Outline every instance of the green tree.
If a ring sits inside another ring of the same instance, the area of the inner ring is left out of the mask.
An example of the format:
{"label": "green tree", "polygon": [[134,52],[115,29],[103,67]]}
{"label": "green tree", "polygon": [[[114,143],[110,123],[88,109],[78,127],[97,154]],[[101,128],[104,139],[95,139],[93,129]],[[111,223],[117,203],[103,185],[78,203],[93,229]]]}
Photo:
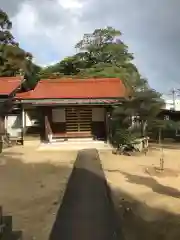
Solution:
{"label": "green tree", "polygon": [[24,73],[24,78],[28,81],[25,81],[24,85],[25,89],[33,89],[36,85],[39,80],[40,80],[40,76],[39,74],[42,68],[39,66],[33,63],[29,59],[29,64],[27,61],[27,68],[25,72]]}
{"label": "green tree", "polygon": [[125,99],[123,103],[119,106],[116,106],[113,111],[112,118],[112,141],[118,141],[123,142],[121,140],[129,142],[138,137],[147,137],[148,133],[147,129],[151,127],[156,125],[158,130],[165,126],[166,122],[158,119],[158,114],[160,113],[164,103],[163,99],[161,99],[161,95],[155,91],[151,89],[146,89],[148,90],[134,92],[132,96],[128,99]]}
{"label": "green tree", "polygon": [[121,34],[121,32],[111,27],[106,27],[108,28],[101,29],[97,29],[92,33],[88,35],[90,35],[90,39],[86,41],[84,39],[77,43],[75,47],[79,50],[84,50],[83,55],[81,51],[81,57],[88,61],[86,61],[88,65],[88,67],[94,66],[94,64],[101,63],[108,63],[123,64],[132,60],[133,60],[133,56],[132,54],[128,52],[128,47],[120,40]]}
{"label": "green tree", "polygon": [[46,67],[41,70],[40,75],[41,78],[53,78],[67,76],[74,76],[78,74],[80,70],[78,68],[80,64],[79,63],[78,58],[77,56],[73,56],[71,57],[67,57],[62,60],[62,61],[55,64],[51,66]]}
{"label": "green tree", "polygon": [[132,62],[133,58],[133,54],[129,53],[128,48],[121,40],[121,32],[111,27],[101,29],[97,29],[92,33],[90,35],[92,41],[86,41],[85,37],[77,43],[75,47],[78,53],[70,57],[65,58],[60,62],[52,66],[50,66],[42,70],[41,75],[45,77],[63,76],[69,76],[81,78],[87,78],[92,77],[96,78],[101,77],[107,77],[112,78],[116,77],[122,79],[122,80],[126,86],[131,87],[136,90],[141,88],[146,89],[148,88],[148,84],[146,79],[142,78],[137,68]]}
{"label": "green tree", "polygon": [[4,11],[0,10],[0,76],[14,76],[20,72],[22,70],[27,73],[28,66],[27,65],[32,58],[32,55],[29,53],[20,48],[18,43],[15,40],[10,31],[12,27],[12,24],[8,16]]}
{"label": "green tree", "polygon": [[129,53],[128,48],[121,39],[121,32],[111,27],[109,27],[102,29],[96,29],[91,35],[91,41],[87,42],[88,41],[81,40],[75,47],[80,51],[76,55],[80,60],[81,64],[79,76],[80,75],[83,77],[116,77],[121,78],[125,85],[134,89],[144,88],[148,87],[147,81],[142,78],[136,67],[132,62],[133,58],[133,54]]}
{"label": "green tree", "polygon": [[12,34],[11,35],[12,23],[7,14],[2,10],[0,10],[0,76],[15,76],[19,74],[24,75],[27,80],[29,87],[32,87],[35,83],[37,79],[37,74],[40,70],[40,67],[32,63],[32,57],[31,53],[27,52],[21,48],[20,48],[18,43],[15,40]]}

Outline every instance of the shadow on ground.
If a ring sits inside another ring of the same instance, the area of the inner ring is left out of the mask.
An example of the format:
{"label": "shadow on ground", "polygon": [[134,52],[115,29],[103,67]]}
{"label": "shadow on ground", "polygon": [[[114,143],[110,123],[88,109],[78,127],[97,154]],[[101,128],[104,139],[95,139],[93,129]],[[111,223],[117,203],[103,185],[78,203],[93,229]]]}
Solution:
{"label": "shadow on ground", "polygon": [[88,150],[80,151],[77,157],[71,176],[69,180],[63,200],[59,210],[49,239],[52,240],[62,239],[65,240],[80,240],[78,239],[87,240],[106,240],[123,239],[118,228],[117,220],[115,215],[115,211],[105,177],[104,173],[102,169],[98,153],[95,149],[93,150]]}
{"label": "shadow on ground", "polygon": [[121,228],[123,236],[128,240],[141,240],[139,239],[146,240],[180,240],[180,214],[175,215],[165,211],[149,207],[145,203],[138,201],[134,199],[129,195],[117,189],[113,191],[113,195],[114,203],[116,207],[116,212],[118,216],[118,223]]}
{"label": "shadow on ground", "polygon": [[[173,149],[176,150],[180,150],[180,142],[172,141],[163,141],[161,145],[161,147],[164,147],[162,148],[171,150]],[[150,143],[150,148],[153,149],[158,149],[160,148],[159,143],[153,142]]]}
{"label": "shadow on ground", "polygon": [[[104,179],[101,171],[97,171],[89,166],[85,159],[81,159],[81,161],[77,159],[76,163],[67,187],[62,204],[57,214],[49,240],[61,239],[65,240],[72,239],[94,240],[109,239],[120,239],[137,240],[141,239],[146,240],[180,240],[180,215],[174,215],[164,211],[148,207],[147,205],[132,198],[119,189],[118,190],[110,189],[110,187]],[[134,183],[141,184],[145,179],[145,184],[152,188],[155,183],[151,178],[144,179],[139,179],[134,176],[125,175]],[[174,193],[174,189],[170,189],[160,185],[155,191],[170,195],[174,195],[174,197],[178,197],[180,193]],[[91,213],[92,215],[91,221],[82,221]],[[83,192],[85,197],[82,203],[82,196],[79,192]],[[86,213],[81,210],[84,208],[88,209]],[[107,192],[105,196],[103,192]],[[112,232],[116,233],[112,236]]]}
{"label": "shadow on ground", "polygon": [[152,189],[152,191],[157,193],[176,198],[180,198],[180,191],[179,191],[176,189],[171,187],[165,186],[159,183],[158,181],[151,177],[147,177],[136,175],[135,175],[125,172],[117,170],[108,170],[108,172],[118,172],[125,176],[127,182],[134,184],[141,185],[143,185],[147,187]]}
{"label": "shadow on ground", "polygon": [[[63,191],[61,181],[66,175],[69,169],[63,166],[53,166],[50,164],[25,164],[21,162],[21,156],[18,154],[10,154],[6,153],[3,157],[6,163],[0,166],[0,203],[4,203],[6,209],[11,208],[10,212],[13,216],[13,221],[17,229],[23,230],[24,239],[30,240],[34,237],[39,240],[48,239],[48,235],[51,231],[49,238],[51,240],[59,239],[68,240],[68,238],[60,238],[59,225],[65,225],[67,230],[73,229],[76,237],[80,234],[85,232],[87,228],[81,220],[84,216],[78,217],[78,212],[81,207],[88,207],[92,203],[93,208],[88,212],[83,214],[89,214],[91,211],[93,217],[95,213],[98,219],[92,218],[91,221],[92,231],[97,232],[104,228],[104,232],[115,230],[117,234],[113,237],[122,236],[116,239],[139,240],[180,240],[180,215],[174,215],[162,210],[151,208],[145,204],[134,199],[119,189],[110,189],[110,187],[104,179],[102,173],[95,171],[84,163],[80,161],[80,165],[75,164],[74,171],[74,175],[79,174],[83,177],[77,180],[77,184],[84,189],[79,189],[87,194],[86,198],[89,198],[89,185],[88,181],[92,180],[93,189],[90,191],[95,197],[85,201],[83,206],[79,204],[77,210],[70,212],[73,208],[73,203],[68,210],[66,206],[74,202],[71,200],[75,197],[77,205],[79,195],[76,188],[70,189],[73,185],[73,173],[71,176],[64,196],[62,200]],[[154,183],[150,179],[138,178],[135,176],[130,176],[126,174],[127,180],[134,181],[132,183],[143,184],[143,182],[151,188]],[[163,187],[161,190],[155,188],[155,191],[165,192],[163,194],[172,195],[171,190]],[[106,188],[104,199],[108,201],[101,204],[97,200],[100,193],[101,199],[104,194],[104,187]],[[108,221],[106,216],[109,216],[109,220],[114,219],[110,224],[110,228],[106,229]],[[61,216],[69,214],[71,218],[70,222],[66,221],[69,219]],[[104,186],[100,192],[98,186],[103,184]],[[68,195],[69,191],[74,192],[69,199]],[[91,238],[85,238],[69,238],[70,239],[80,239],[85,240]],[[102,219],[102,224],[100,227],[96,226]],[[33,198],[29,200],[31,191],[33,194]],[[178,198],[179,192],[174,196]],[[77,227],[79,221],[82,225]]]}
{"label": "shadow on ground", "polygon": [[[2,206],[5,215],[11,215],[13,220],[13,229],[23,231],[23,239],[30,240],[34,239],[43,240],[48,239],[55,217],[57,211],[62,201],[66,184],[70,173],[71,173],[72,168],[63,161],[62,165],[55,165],[48,163],[34,163],[34,158],[32,163],[24,163],[22,160],[23,154],[15,152],[11,151],[11,152],[4,151],[0,156],[0,206]],[[61,155],[59,159],[63,160]],[[34,156],[32,152],[32,157]]]}

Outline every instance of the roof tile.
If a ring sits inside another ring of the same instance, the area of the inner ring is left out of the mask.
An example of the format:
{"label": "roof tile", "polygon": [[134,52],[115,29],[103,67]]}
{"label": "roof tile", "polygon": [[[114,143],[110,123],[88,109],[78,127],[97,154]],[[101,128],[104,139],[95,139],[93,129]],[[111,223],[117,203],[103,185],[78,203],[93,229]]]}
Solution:
{"label": "roof tile", "polygon": [[116,78],[103,78],[99,79],[57,79],[41,80],[37,85],[34,90],[24,93],[20,93],[16,95],[17,98],[22,99],[73,99],[82,98],[80,99],[89,98],[118,98],[126,96],[126,89],[124,85],[120,79]]}
{"label": "roof tile", "polygon": [[22,80],[21,77],[0,77],[0,95],[9,95],[16,89],[20,86]]}

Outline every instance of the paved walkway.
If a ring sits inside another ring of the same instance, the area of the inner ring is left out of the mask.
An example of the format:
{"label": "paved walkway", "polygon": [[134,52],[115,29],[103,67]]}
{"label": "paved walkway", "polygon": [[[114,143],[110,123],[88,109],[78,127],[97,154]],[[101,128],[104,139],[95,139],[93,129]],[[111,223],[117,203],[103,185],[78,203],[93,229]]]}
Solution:
{"label": "paved walkway", "polygon": [[111,202],[107,185],[103,171],[101,166],[99,156],[97,150],[84,150],[79,152],[75,163],[74,168],[69,181],[62,204],[58,212],[57,217],[55,222],[50,236],[50,240],[54,240],[58,239],[65,240],[106,240],[123,239],[119,237],[117,231],[114,211]]}

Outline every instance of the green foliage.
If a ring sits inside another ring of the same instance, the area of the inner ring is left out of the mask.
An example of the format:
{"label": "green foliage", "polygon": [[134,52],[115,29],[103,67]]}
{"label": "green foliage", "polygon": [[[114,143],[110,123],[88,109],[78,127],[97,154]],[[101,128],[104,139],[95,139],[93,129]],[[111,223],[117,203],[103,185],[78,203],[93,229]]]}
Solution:
{"label": "green foliage", "polygon": [[122,145],[128,145],[132,144],[135,140],[136,138],[140,137],[140,132],[138,127],[134,128],[132,128],[132,122],[131,117],[125,114],[126,113],[116,115],[114,110],[112,117],[111,126],[111,141],[115,146]]}
{"label": "green foliage", "polygon": [[172,120],[165,120],[159,119],[155,119],[151,122],[150,123],[148,127],[149,130],[160,130],[158,129],[165,130],[176,130],[180,128],[180,124],[179,120],[178,122],[176,122]]}
{"label": "green foliage", "polygon": [[0,51],[1,55],[0,60],[0,76],[15,76],[20,73],[21,70],[23,70],[23,72],[27,72],[28,68],[28,63],[30,62],[31,56],[29,53],[27,53],[16,45],[0,45]]}
{"label": "green foliage", "polygon": [[32,63],[32,55],[19,47],[19,45],[15,40],[12,34],[11,33],[12,23],[9,18],[7,14],[4,11],[0,10],[0,76],[15,76],[19,74],[24,75],[27,80],[27,85],[30,87],[34,86],[34,85],[38,79],[36,74],[40,71],[40,67]]}
{"label": "green foliage", "polygon": [[126,86],[135,90],[140,89],[146,89],[149,87],[146,79],[142,78],[137,68],[132,62],[133,58],[133,54],[129,53],[127,45],[125,45],[121,39],[121,32],[111,27],[100,29],[95,29],[93,33],[91,34],[93,41],[88,43],[84,41],[84,39],[78,42],[75,47],[78,53],[70,57],[65,58],[60,62],[54,65],[46,67],[41,71],[40,76],[44,78],[50,78],[68,76],[76,77],[81,78],[101,78],[99,77],[115,78],[113,77],[119,78],[123,81]]}
{"label": "green foliage", "polygon": [[10,21],[8,16],[5,12],[0,9],[0,44],[15,44],[14,39],[12,35],[9,31],[10,30],[12,26],[12,22]]}
{"label": "green foliage", "polygon": [[149,136],[153,139],[156,139],[156,141],[158,137],[160,142],[162,140],[160,139],[166,137],[175,139],[175,132],[180,129],[180,123],[178,120],[177,122],[173,120],[166,120],[155,118],[148,126],[148,132]]}
{"label": "green foliage", "polygon": [[164,101],[161,99],[161,95],[155,91],[151,89],[146,89],[148,90],[134,92],[130,98],[125,100],[124,101],[121,106],[119,106],[114,110],[114,114],[117,116],[122,114],[124,115],[138,118],[138,121],[146,121],[150,122],[154,120],[161,110],[162,106],[164,105]]}
{"label": "green foliage", "polygon": [[93,41],[89,43],[87,43],[82,40],[75,46],[80,52],[76,56],[80,59],[81,65],[80,69],[80,73],[79,73],[81,77],[116,77],[121,79],[124,83],[124,84],[130,88],[137,89],[142,88],[147,88],[148,86],[147,81],[141,77],[136,67],[132,62],[133,58],[133,54],[129,53],[128,48],[121,39],[121,32],[111,27],[109,27],[102,29],[97,29],[91,34]]}
{"label": "green foliage", "polygon": [[77,57],[73,56],[71,57],[67,57],[63,60],[60,62],[42,69],[40,73],[40,77],[44,79],[60,77],[67,76],[73,76],[78,74],[79,72],[78,66],[80,65],[77,59]]}
{"label": "green foliage", "polygon": [[153,121],[160,112],[162,107],[163,107],[164,103],[163,99],[161,99],[161,95],[157,92],[156,91],[151,89],[147,89],[147,90],[135,92],[130,101],[128,104],[136,113],[136,115],[138,115],[140,117],[141,121],[146,121],[150,122]]}
{"label": "green foliage", "polygon": [[114,135],[113,136],[113,140],[112,142],[114,146],[118,147],[120,145],[131,145],[135,140],[136,139],[136,135],[135,135],[130,131],[128,129],[122,128],[120,128],[116,130]]}
{"label": "green foliage", "polygon": [[[161,98],[160,94],[153,90],[149,89],[147,90],[134,92],[130,99],[127,99],[119,106],[114,107],[112,115],[112,140],[117,142],[117,138],[119,138],[119,142],[124,144],[125,140],[128,144],[130,141],[134,141],[135,138],[143,137],[147,136],[147,127],[149,128],[153,126],[157,120],[157,117],[160,112],[162,107],[164,103]],[[161,125],[156,123],[157,129],[165,123],[161,120]],[[124,133],[124,138],[123,136]]]}
{"label": "green foliage", "polygon": [[26,70],[26,65],[27,65],[26,61],[30,60],[33,56],[19,47],[18,43],[16,43],[10,31],[12,27],[12,23],[9,19],[7,14],[1,10],[0,11],[0,76],[14,76],[19,73],[20,69]]}
{"label": "green foliage", "polygon": [[42,68],[37,65],[33,63],[31,62],[33,61],[29,61],[27,64],[27,68],[28,68],[26,72],[24,74],[24,78],[28,81],[25,81],[24,85],[23,85],[25,89],[33,89],[36,85],[37,83],[40,79],[39,74],[41,70],[41,69]]}

